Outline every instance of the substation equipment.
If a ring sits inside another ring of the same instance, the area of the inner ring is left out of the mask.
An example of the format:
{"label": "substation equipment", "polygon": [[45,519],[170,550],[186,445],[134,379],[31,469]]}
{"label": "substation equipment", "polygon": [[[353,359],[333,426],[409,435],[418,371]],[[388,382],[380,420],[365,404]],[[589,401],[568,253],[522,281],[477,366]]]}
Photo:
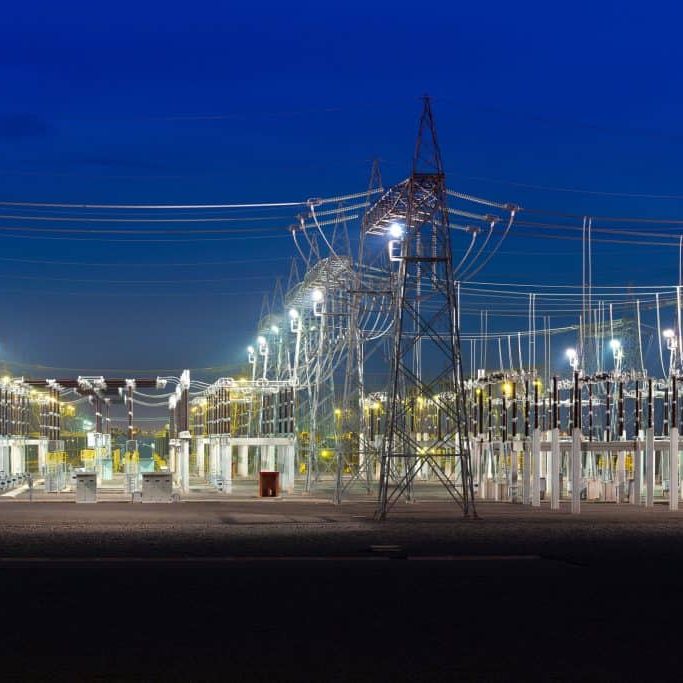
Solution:
{"label": "substation equipment", "polygon": [[[550,372],[549,330],[544,331],[546,358],[541,366],[536,363],[535,295],[529,295],[528,361],[522,359],[521,333],[463,334],[461,294],[469,281],[489,262],[522,210],[517,204],[491,201],[448,189],[430,102],[426,97],[409,177],[385,189],[376,163],[366,192],[310,201],[289,230],[298,253],[285,288],[279,283],[264,304],[253,344],[248,346],[243,376],[198,381],[186,370],[176,377],[113,379],[101,377],[43,380],[5,377],[0,385],[0,487],[21,485],[27,471],[26,450],[37,448],[37,471],[45,480],[45,491],[61,491],[68,485],[64,442],[60,435],[61,411],[71,403],[90,402],[95,418],[82,471],[96,473],[98,484],[115,479],[109,413],[112,400],[123,401],[127,415],[127,437],[122,458],[123,489],[129,494],[140,494],[145,476],[161,469],[171,477],[149,482],[148,498],[167,499],[167,485],[185,496],[195,490],[255,494],[255,480],[277,472],[279,493],[328,496],[338,504],[353,496],[376,500],[376,518],[383,519],[398,502],[447,498],[465,515],[475,515],[477,500],[506,501],[558,509],[563,499],[576,514],[585,500],[650,506],[660,500],[676,511],[681,497],[679,435],[681,416],[681,286],[676,287],[677,328],[662,332],[670,358],[667,371],[661,349],[663,378],[650,377],[644,367],[638,321],[641,367],[636,371],[623,369],[624,351],[614,332],[626,324],[612,319],[611,303],[608,325],[602,303],[594,310],[583,286],[583,311],[575,331],[580,343],[566,354],[571,372],[561,376]],[[134,431],[135,405],[168,408],[168,458],[162,465],[142,456]],[[492,370],[485,351],[491,339],[498,341],[499,369]],[[613,352],[613,367],[608,371],[601,360],[605,350]],[[350,238],[348,224],[358,218],[358,240]],[[504,363],[503,341],[507,335],[508,363]],[[519,362],[514,359],[512,340],[516,337]],[[462,359],[469,344],[468,368]]]}

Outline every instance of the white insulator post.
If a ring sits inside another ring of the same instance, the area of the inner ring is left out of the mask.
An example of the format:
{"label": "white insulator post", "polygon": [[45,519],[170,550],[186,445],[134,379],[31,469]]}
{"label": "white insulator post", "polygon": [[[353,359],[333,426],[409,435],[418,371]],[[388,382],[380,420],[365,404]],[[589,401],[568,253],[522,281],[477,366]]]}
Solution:
{"label": "white insulator post", "polygon": [[622,503],[625,501],[627,492],[626,485],[625,452],[622,450],[617,452],[617,469],[616,476],[617,484],[618,502]]}
{"label": "white insulator post", "polygon": [[190,449],[190,437],[189,432],[182,432],[187,436],[181,436],[179,451],[179,455],[178,472],[181,492],[185,494],[189,493],[190,488],[189,473]]}
{"label": "white insulator post", "polygon": [[216,482],[219,475],[219,436],[211,436],[209,443],[209,475],[211,484],[216,485]]}
{"label": "white insulator post", "polygon": [[560,498],[561,494],[560,477],[561,462],[560,441],[559,428],[555,428],[551,430],[551,447],[550,462],[551,466],[550,487],[550,504],[552,510],[560,510]]}
{"label": "white insulator post", "polygon": [[513,442],[513,446],[519,444],[518,448],[515,448],[513,456],[516,462],[518,455],[517,449],[523,453],[523,494],[522,496],[523,504],[527,505],[531,504],[532,472],[532,460],[531,443],[521,441]]}
{"label": "white insulator post", "polygon": [[284,472],[285,472],[286,488],[283,484],[283,490],[286,490],[290,494],[294,492],[295,476],[295,445],[293,444],[287,446],[285,452],[285,463]]}
{"label": "white insulator post", "polygon": [[223,481],[223,493],[227,494],[232,493],[232,444],[230,438],[223,436],[220,441],[220,462],[221,474]]}
{"label": "white insulator post", "polygon": [[[500,473],[501,481],[503,476],[505,464],[506,453],[505,442],[501,440],[496,443],[498,451],[497,456],[498,454],[497,471]],[[503,498],[506,496],[502,493],[502,487],[498,485],[500,480],[496,479],[496,484],[494,487],[494,500],[499,501]]]}
{"label": "white insulator post", "polygon": [[670,431],[669,469],[669,476],[670,480],[669,487],[669,509],[673,511],[678,510],[679,504],[680,473],[679,468],[679,432],[677,427],[672,427]]}
{"label": "white insulator post", "polygon": [[264,462],[261,469],[267,471],[275,471],[275,447],[271,445],[267,445],[265,448],[265,457]]}
{"label": "white insulator post", "polygon": [[654,431],[654,427],[648,427],[646,431],[645,444],[645,463],[646,507],[653,507],[654,503],[655,468],[655,454]]}
{"label": "white insulator post", "polygon": [[571,510],[571,514],[580,514],[581,502],[580,498],[581,494],[582,452],[581,450],[582,438],[581,428],[574,427],[572,433],[571,464],[571,481],[572,485]]}
{"label": "white insulator post", "polygon": [[38,470],[41,475],[45,473],[47,461],[48,445],[48,439],[40,438],[38,444]]}
{"label": "white insulator post", "polygon": [[21,474],[25,472],[25,450],[23,441],[16,439],[11,442],[10,453],[10,472],[13,474]]}
{"label": "white insulator post", "polygon": [[292,493],[294,485],[294,478],[293,457],[289,456],[290,446],[277,446],[276,450],[277,468],[280,473],[280,488],[281,492]]}
{"label": "white insulator post", "polygon": [[532,429],[531,446],[531,451],[532,487],[531,505],[535,507],[540,507],[541,453],[540,449],[541,439],[541,434],[538,428]]}
{"label": "white insulator post", "polygon": [[5,436],[0,442],[0,471],[4,471],[6,473],[10,473],[11,463],[11,440]]}
{"label": "white insulator post", "polygon": [[247,478],[249,473],[248,466],[248,445],[239,445],[237,448],[237,456],[238,460],[237,467],[237,473],[239,477],[243,478]]}
{"label": "white insulator post", "polygon": [[[366,472],[368,464],[366,458],[366,437],[362,431],[359,435],[359,472]],[[368,479],[368,475],[366,475],[366,480]]]}
{"label": "white insulator post", "polygon": [[[471,463],[471,467],[473,483],[474,488],[478,490],[480,475],[480,470],[477,446],[477,439],[471,435],[469,437],[469,448]],[[429,435],[425,434],[424,439],[426,442],[429,438]],[[425,470],[430,469],[425,466]]]}
{"label": "white insulator post", "polygon": [[489,486],[488,482],[493,476],[493,464],[491,460],[491,456],[489,446],[487,441],[481,440],[479,444],[480,454],[483,462],[480,488],[479,495],[482,499],[486,499],[488,496]]}
{"label": "white insulator post", "polygon": [[482,477],[479,492],[479,498],[486,499],[488,495],[488,482],[492,475],[492,466],[490,460],[490,456],[487,443],[480,442],[480,451],[484,462],[482,470]]}
{"label": "white insulator post", "polygon": [[175,439],[169,441],[169,471],[175,474],[177,471],[177,447]]}
{"label": "white insulator post", "polygon": [[201,479],[205,479],[206,472],[205,471],[205,438],[200,436],[195,438],[195,443],[196,465],[197,474]]}
{"label": "white insulator post", "polygon": [[474,472],[473,477],[475,485],[475,495],[481,497],[483,477],[482,471],[483,469],[481,465],[481,454],[480,441],[472,437],[470,449]]}
{"label": "white insulator post", "polygon": [[642,504],[643,474],[643,465],[642,461],[643,445],[642,441],[636,435],[633,457],[634,476],[633,483],[633,496],[630,502],[634,505],[639,506]]}

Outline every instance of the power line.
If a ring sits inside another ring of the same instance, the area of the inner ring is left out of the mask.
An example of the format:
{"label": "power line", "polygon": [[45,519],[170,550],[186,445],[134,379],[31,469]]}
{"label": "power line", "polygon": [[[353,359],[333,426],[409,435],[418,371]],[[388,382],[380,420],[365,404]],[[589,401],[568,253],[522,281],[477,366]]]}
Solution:
{"label": "power line", "polygon": [[183,285],[195,283],[203,283],[237,281],[267,279],[273,278],[270,274],[219,278],[195,279],[179,278],[175,279],[155,280],[138,280],[126,278],[111,279],[93,278],[63,278],[38,275],[39,276],[15,274],[8,274],[6,278],[11,279],[33,280],[63,282],[100,283],[126,285],[165,284]]}
{"label": "power line", "polygon": [[84,222],[125,223],[199,223],[222,222],[259,222],[277,220],[289,220],[291,216],[259,216],[227,217],[200,217],[178,218],[140,218],[136,217],[124,218],[115,218],[96,216],[43,216],[11,214],[0,215],[0,219],[9,220],[58,222]]}
{"label": "power line", "polygon": [[280,231],[284,228],[273,227],[267,228],[235,228],[213,229],[178,229],[172,230],[158,229],[154,230],[134,229],[97,229],[75,228],[61,228],[26,226],[0,226],[0,230],[18,232],[29,232],[63,234],[126,235],[187,234],[251,234],[261,234],[267,231]]}
{"label": "power line", "polygon": [[[174,298],[183,296],[195,298],[199,295],[197,291],[189,292],[180,291],[151,292],[124,292],[94,291],[87,289],[76,291],[25,289],[0,289],[0,293],[6,294],[39,295],[51,295],[61,297],[75,296],[82,297],[160,297],[167,298],[172,295]],[[229,291],[202,291],[201,294],[208,296],[236,296],[261,295],[270,293],[270,290],[241,290],[237,288],[235,290]]]}
{"label": "power line", "polygon": [[[535,288],[540,286],[534,284],[507,282],[496,282],[470,281],[462,289],[470,289],[469,285],[490,286],[499,286],[525,288]],[[640,285],[638,286],[629,286],[629,289],[664,289],[675,290],[675,286],[671,285]],[[571,289],[582,290],[585,288],[581,285],[558,285],[548,284],[541,287],[548,289]],[[602,289],[609,289],[607,290],[618,289],[623,290],[624,286],[618,286],[598,285],[593,287],[593,291],[598,291]],[[529,294],[525,293],[522,295],[526,296]]]}
{"label": "power line", "polygon": [[323,204],[361,198],[383,191],[379,188],[368,191],[324,198],[319,198],[295,201],[277,202],[244,203],[224,204],[103,204],[81,203],[33,202],[7,201],[0,201],[0,206],[60,208],[87,209],[132,210],[192,210],[215,209],[250,209],[296,207],[307,207],[312,201],[318,204]]}
{"label": "power line", "polygon": [[0,201],[0,206],[27,207],[62,208],[79,209],[99,209],[122,210],[189,210],[212,209],[242,209],[265,208],[301,207],[307,205],[307,201],[256,203],[228,204],[177,204],[173,205],[167,204],[109,204],[69,203],[43,202],[34,202]]}
{"label": "power line", "polygon": [[621,197],[628,198],[668,200],[683,200],[683,195],[672,195],[649,193],[635,193],[619,191],[612,191],[592,190],[581,188],[573,188],[541,185],[479,176],[459,176],[466,179],[471,180],[501,184],[542,191],[570,193],[600,196]]}
{"label": "power line", "polygon": [[240,259],[224,261],[169,262],[156,263],[152,262],[101,262],[67,261],[44,259],[25,259],[9,257],[0,257],[0,261],[46,265],[88,266],[97,267],[173,267],[212,266],[245,264],[259,262],[284,261],[291,261],[292,256],[272,257],[263,257],[259,256],[251,259]]}
{"label": "power line", "polygon": [[4,239],[25,239],[43,241],[61,241],[88,242],[131,243],[187,243],[220,242],[271,239],[291,238],[289,233],[283,231],[282,235],[277,233],[269,234],[246,235],[227,237],[208,237],[197,239],[141,238],[138,239],[121,237],[115,238],[55,236],[22,234],[5,234]]}

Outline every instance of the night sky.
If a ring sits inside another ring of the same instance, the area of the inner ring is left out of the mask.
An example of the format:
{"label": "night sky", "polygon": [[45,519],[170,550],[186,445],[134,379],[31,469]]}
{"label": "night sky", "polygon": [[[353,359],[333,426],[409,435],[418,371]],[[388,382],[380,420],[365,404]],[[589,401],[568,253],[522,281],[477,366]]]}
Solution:
{"label": "night sky", "polygon": [[[683,150],[680,12],[673,3],[384,3],[195,2],[191,3],[5,3],[0,30],[0,201],[157,204],[297,201],[363,191],[367,184],[371,160],[380,157],[385,184],[398,181],[408,173],[422,93],[432,95],[450,187],[536,209],[629,216],[682,217],[681,156]],[[276,277],[286,277],[295,249],[285,231],[297,209],[233,213],[239,220],[221,225],[252,232],[153,238],[24,232],[16,229],[18,210],[6,210],[0,220],[0,359],[26,374],[75,374],[75,370],[118,369],[153,373],[166,368],[226,368],[245,360],[245,347],[253,338],[264,292],[271,292]],[[580,243],[512,237],[478,278],[493,281],[580,283]],[[595,245],[596,277],[601,284],[674,284],[678,270],[676,249]],[[167,225],[123,223],[121,229],[164,229]],[[53,228],[103,227],[64,220]]]}

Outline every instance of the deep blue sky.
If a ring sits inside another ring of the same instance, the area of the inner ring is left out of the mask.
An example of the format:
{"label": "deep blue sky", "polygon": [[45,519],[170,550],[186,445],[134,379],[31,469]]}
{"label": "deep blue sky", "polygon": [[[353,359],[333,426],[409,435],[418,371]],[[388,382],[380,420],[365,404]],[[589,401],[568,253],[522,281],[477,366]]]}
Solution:
{"label": "deep blue sky", "polygon": [[[0,199],[20,201],[182,203],[295,200],[360,191],[365,187],[371,158],[381,157],[386,181],[398,181],[408,170],[422,93],[432,94],[450,186],[527,206],[573,212],[660,216],[683,215],[683,201],[541,190],[524,185],[622,193],[683,195],[680,167],[683,148],[680,13],[675,3],[596,2],[576,3],[392,3],[202,2],[188,3],[15,2],[4,6],[0,31]],[[289,239],[142,244],[3,238],[1,258],[72,263],[80,266],[2,261],[0,358],[67,368],[146,368],[219,366],[242,361],[258,315],[262,295],[288,267],[284,257],[295,254]],[[489,279],[577,283],[579,244],[517,239],[481,275]],[[655,268],[647,267],[643,253],[623,259],[620,248],[596,246],[600,282],[674,282],[677,255],[652,249]],[[125,280],[180,280],[184,284],[120,285]],[[224,265],[169,267],[165,263],[232,262]],[[576,254],[558,270],[557,259],[571,247]],[[239,280],[200,284],[191,280],[232,277]],[[272,222],[291,223],[291,211]]]}

